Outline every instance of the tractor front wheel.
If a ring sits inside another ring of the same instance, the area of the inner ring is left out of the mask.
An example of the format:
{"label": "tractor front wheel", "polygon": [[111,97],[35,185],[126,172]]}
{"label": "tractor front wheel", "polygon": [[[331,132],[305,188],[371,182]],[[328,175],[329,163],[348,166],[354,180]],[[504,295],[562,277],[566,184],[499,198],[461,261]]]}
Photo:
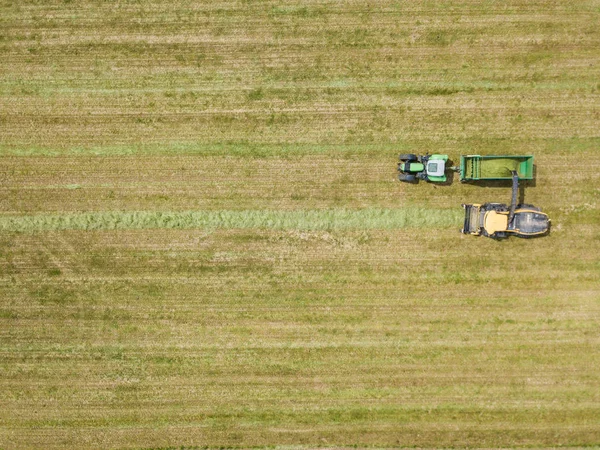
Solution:
{"label": "tractor front wheel", "polygon": [[417,161],[418,157],[414,154],[401,154],[400,156],[399,154],[399,159],[402,161]]}

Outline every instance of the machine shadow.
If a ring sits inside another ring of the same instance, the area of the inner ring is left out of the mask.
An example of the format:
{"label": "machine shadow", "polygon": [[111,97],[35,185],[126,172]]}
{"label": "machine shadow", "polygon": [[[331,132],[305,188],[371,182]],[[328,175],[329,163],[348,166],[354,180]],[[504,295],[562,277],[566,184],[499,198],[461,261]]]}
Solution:
{"label": "machine shadow", "polygon": [[[506,180],[485,180],[467,181],[462,183],[477,186],[483,188],[503,188],[512,189],[512,180],[508,179]],[[519,180],[518,204],[522,204],[525,203],[525,192],[527,188],[536,188],[537,172],[537,168],[535,164],[533,166],[533,179],[529,180]]]}
{"label": "machine shadow", "polygon": [[456,171],[448,169],[454,166],[454,161],[453,161],[449,159],[446,162],[446,167],[447,169],[445,173],[446,177],[446,181],[437,183],[434,183],[434,185],[439,186],[449,186],[453,184],[456,176],[458,175]]}

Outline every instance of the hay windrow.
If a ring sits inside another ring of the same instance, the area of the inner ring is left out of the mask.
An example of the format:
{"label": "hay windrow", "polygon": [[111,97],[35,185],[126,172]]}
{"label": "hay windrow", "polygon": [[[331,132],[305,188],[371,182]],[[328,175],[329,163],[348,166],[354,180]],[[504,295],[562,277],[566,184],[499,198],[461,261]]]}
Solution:
{"label": "hay windrow", "polygon": [[281,210],[250,210],[234,211],[230,210],[165,212],[155,211],[144,211],[122,212],[116,211],[77,213],[58,215],[39,215],[0,217],[0,230],[8,232],[34,232],[64,230],[108,230],[131,229],[187,229],[208,228],[245,229],[305,230],[384,229],[423,228],[446,228],[459,226],[462,216],[462,211],[458,209],[428,209],[411,207],[398,209],[372,209],[350,210],[344,209],[279,211]]}

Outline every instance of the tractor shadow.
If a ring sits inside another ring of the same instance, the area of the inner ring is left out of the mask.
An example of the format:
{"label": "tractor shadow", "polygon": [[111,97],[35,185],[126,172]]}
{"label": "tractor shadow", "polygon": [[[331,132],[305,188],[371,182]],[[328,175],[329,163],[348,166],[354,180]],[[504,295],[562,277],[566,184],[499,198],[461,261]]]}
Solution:
{"label": "tractor shadow", "polygon": [[[476,181],[468,181],[463,183],[463,184],[476,186],[484,188],[506,188],[511,191],[512,187],[512,180],[480,180]],[[525,203],[525,192],[526,188],[536,188],[537,172],[537,168],[535,164],[533,167],[533,179],[529,180],[519,180],[518,204],[522,204]]]}
{"label": "tractor shadow", "polygon": [[455,179],[456,176],[457,178],[458,173],[453,170],[449,170],[448,168],[453,167],[455,162],[449,159],[446,163],[446,168],[447,168],[446,172],[445,173],[446,177],[446,181],[438,183],[434,183],[434,185],[439,186],[449,186],[453,184]]}

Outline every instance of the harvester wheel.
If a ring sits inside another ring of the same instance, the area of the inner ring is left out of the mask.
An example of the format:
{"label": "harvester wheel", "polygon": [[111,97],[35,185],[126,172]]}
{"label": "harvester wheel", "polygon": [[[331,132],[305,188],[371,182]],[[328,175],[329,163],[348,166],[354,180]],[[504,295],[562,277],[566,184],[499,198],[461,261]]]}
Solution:
{"label": "harvester wheel", "polygon": [[506,205],[499,203],[490,203],[486,206],[489,208],[494,210],[498,212],[504,212],[508,211],[508,208],[506,206]]}
{"label": "harvester wheel", "polygon": [[400,173],[398,177],[400,181],[409,182],[415,182],[416,180],[416,179],[415,175],[409,174],[404,174]]}
{"label": "harvester wheel", "polygon": [[516,209],[530,209],[536,211],[541,211],[541,209],[530,204],[519,204],[521,205],[517,205]]}
{"label": "harvester wheel", "polygon": [[400,156],[399,154],[399,159],[402,161],[417,161],[418,157],[414,154],[401,154]]}

